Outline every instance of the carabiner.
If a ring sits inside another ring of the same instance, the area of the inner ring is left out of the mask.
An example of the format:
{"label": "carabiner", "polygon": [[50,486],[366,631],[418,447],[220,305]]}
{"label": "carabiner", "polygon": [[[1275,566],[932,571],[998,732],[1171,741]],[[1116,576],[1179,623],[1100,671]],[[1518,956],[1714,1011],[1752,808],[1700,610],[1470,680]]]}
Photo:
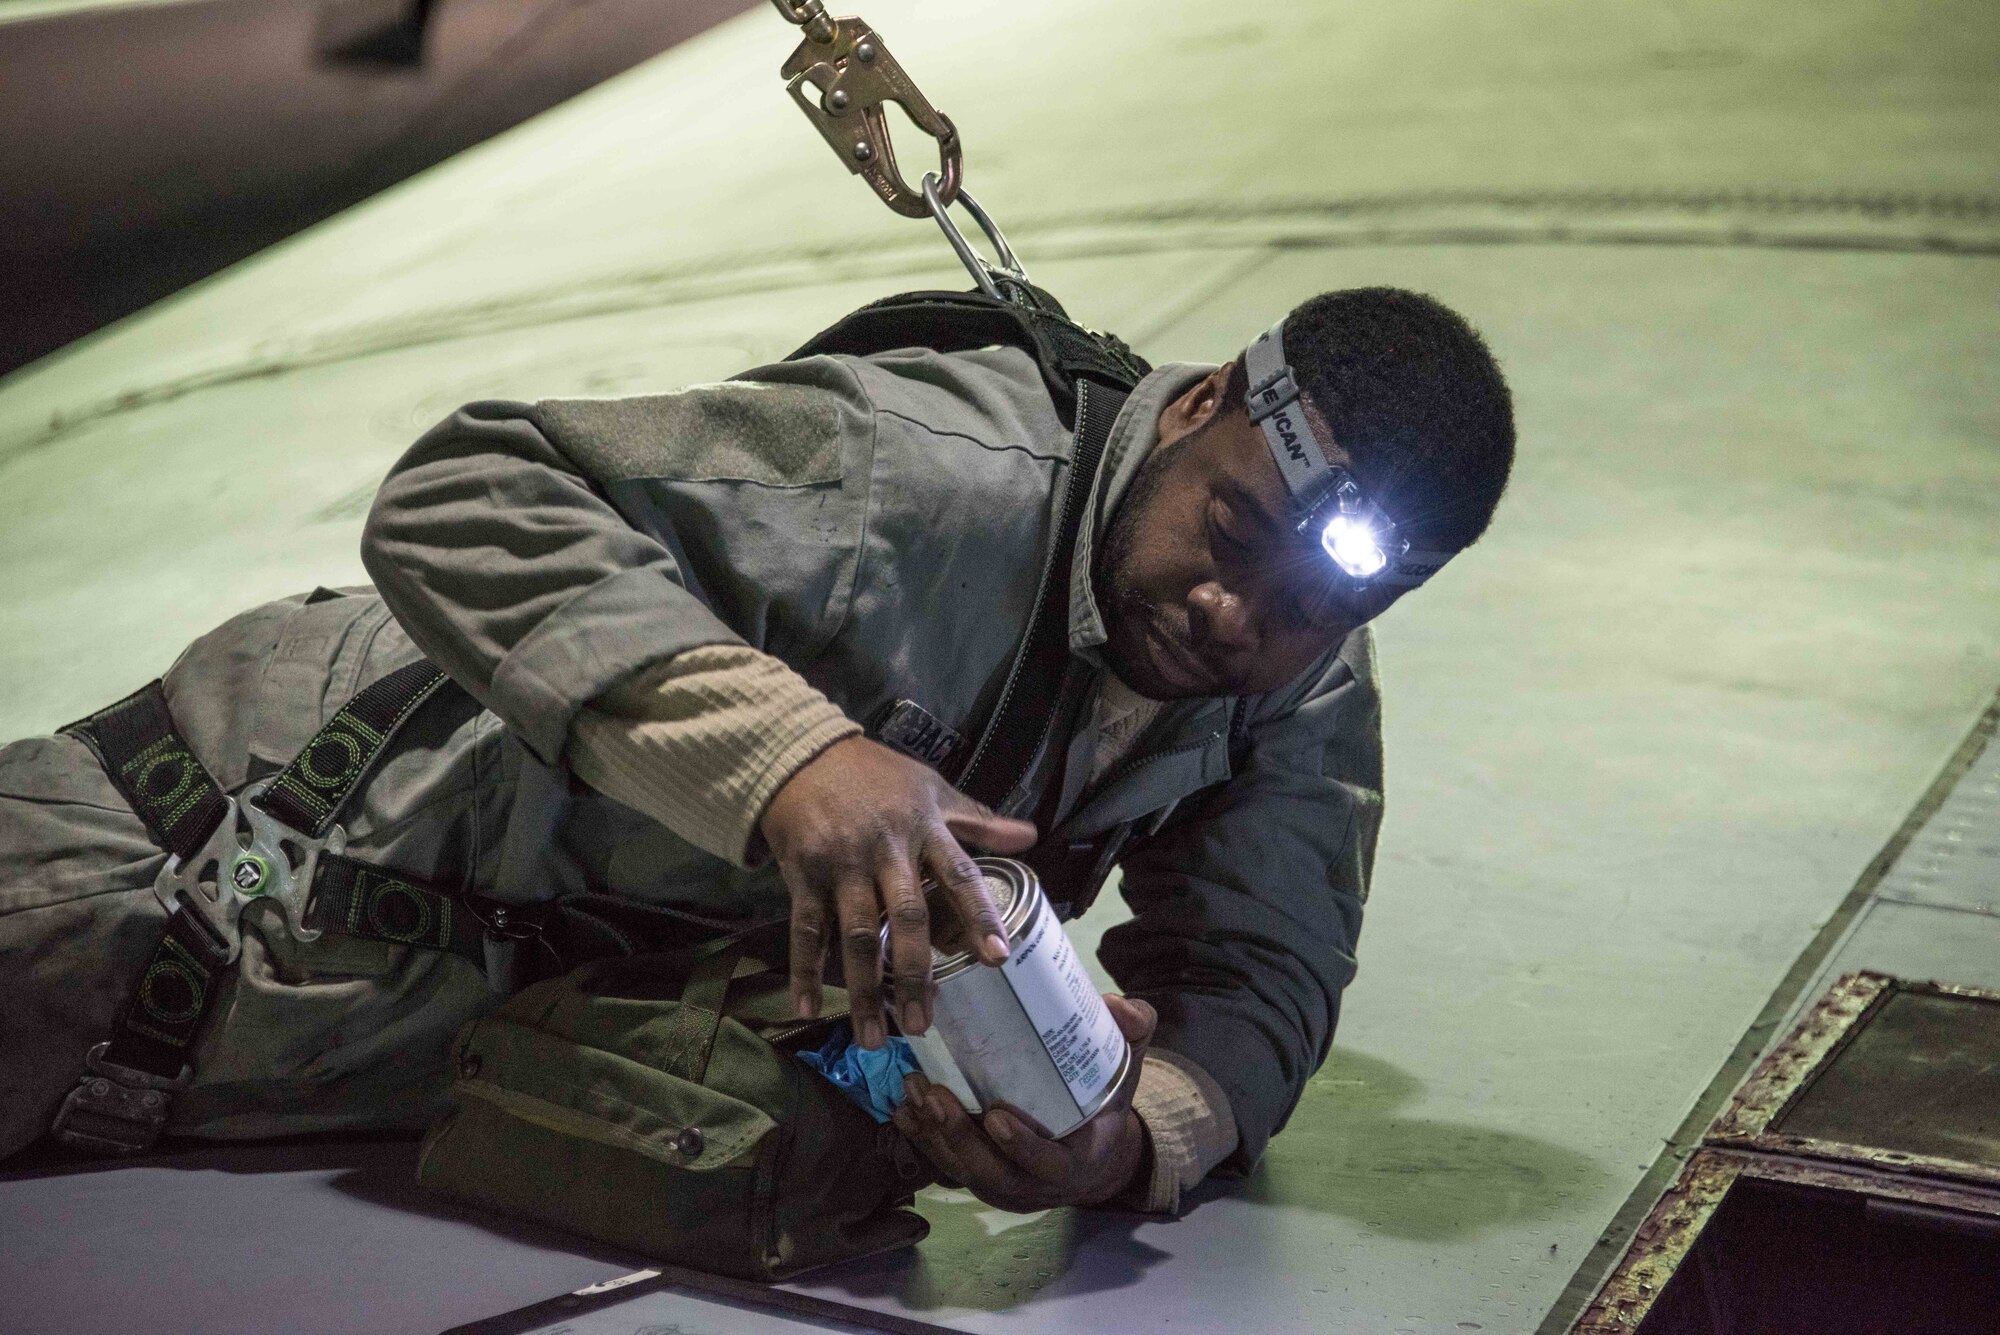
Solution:
{"label": "carabiner", "polygon": [[[780,69],[791,96],[853,173],[861,175],[889,207],[905,216],[921,218],[930,210],[922,192],[904,180],[897,169],[884,103],[897,102],[917,127],[938,142],[940,158],[941,197],[947,205],[958,197],[963,173],[962,147],[953,124],[924,97],[866,22],[856,17],[827,18],[820,0],[772,0],[786,20],[803,26],[807,37]],[[809,83],[818,97],[806,92]]]}

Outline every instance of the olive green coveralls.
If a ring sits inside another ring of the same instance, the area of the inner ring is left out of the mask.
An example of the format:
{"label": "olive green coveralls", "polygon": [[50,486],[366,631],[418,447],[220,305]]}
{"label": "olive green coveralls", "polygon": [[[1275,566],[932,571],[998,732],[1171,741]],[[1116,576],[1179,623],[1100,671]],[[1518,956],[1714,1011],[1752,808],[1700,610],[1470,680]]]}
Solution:
{"label": "olive green coveralls", "polygon": [[[858,721],[907,698],[958,731],[977,734],[1026,630],[1073,444],[1030,357],[1000,349],[803,358],[676,394],[615,400],[469,404],[421,438],[384,482],[362,538],[374,589],[320,591],[249,610],[193,643],[164,676],[177,728],[225,791],[277,771],[350,696],[394,669],[427,655],[477,702],[416,717],[342,816],[351,855],[439,886],[526,904],[589,889],[747,923],[784,915],[789,900],[774,867],[737,868],[576,781],[562,760],[572,718],[608,688],[691,647],[741,642],[780,658]],[[1048,784],[1064,780],[1049,841],[1093,848],[1092,864],[1050,894],[1080,912],[1114,860],[1135,917],[1106,935],[1101,959],[1122,988],[1159,1009],[1157,1042],[1206,1070],[1227,1094],[1241,1136],[1234,1166],[1253,1164],[1327,1053],[1354,956],[1381,808],[1381,756],[1371,637],[1364,628],[1285,688],[1260,697],[1171,701],[1114,768],[1087,786],[1089,738],[1081,724],[1055,737],[1004,808],[1031,813]],[[358,1128],[419,1128],[442,1110],[450,1034],[496,1000],[479,966],[457,955],[328,934],[309,944],[291,939],[272,904],[247,907],[242,958],[221,984],[167,1130],[227,1138]],[[0,747],[0,1157],[40,1136],[136,984],[165,920],[151,887],[166,858],[81,741],[64,733]],[[1209,368],[1177,363],[1151,373],[1128,400],[1107,447],[1067,590],[1071,652],[1100,673],[1104,628],[1087,576],[1110,514],[1155,443],[1158,413]]]}

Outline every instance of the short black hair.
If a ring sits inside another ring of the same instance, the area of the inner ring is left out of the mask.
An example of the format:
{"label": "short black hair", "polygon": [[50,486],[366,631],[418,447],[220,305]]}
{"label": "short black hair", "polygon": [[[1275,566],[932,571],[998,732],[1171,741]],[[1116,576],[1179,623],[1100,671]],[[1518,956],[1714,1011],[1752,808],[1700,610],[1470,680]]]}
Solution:
{"label": "short black hair", "polygon": [[[1428,295],[1388,286],[1328,292],[1302,303],[1285,319],[1284,348],[1305,396],[1324,414],[1336,445],[1348,452],[1354,473],[1372,500],[1421,547],[1456,552],[1483,535],[1507,484],[1516,444],[1510,393],[1499,367],[1481,336],[1458,314]],[[1223,401],[1241,403],[1248,383],[1240,357]]]}

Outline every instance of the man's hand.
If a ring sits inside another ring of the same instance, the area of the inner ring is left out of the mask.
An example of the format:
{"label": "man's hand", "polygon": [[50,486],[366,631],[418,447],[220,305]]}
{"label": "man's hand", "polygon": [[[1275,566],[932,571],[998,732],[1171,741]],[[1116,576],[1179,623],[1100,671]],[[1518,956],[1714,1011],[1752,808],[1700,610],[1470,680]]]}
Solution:
{"label": "man's hand", "polygon": [[1106,993],[1105,1000],[1133,1051],[1133,1060],[1121,1089],[1100,1113],[1059,1141],[1043,1136],[1027,1120],[1001,1107],[990,1110],[975,1122],[952,1093],[913,1074],[905,1078],[906,1101],[892,1115],[896,1126],[944,1173],[996,1208],[1024,1212],[1064,1205],[1090,1205],[1104,1202],[1129,1187],[1147,1163],[1145,1130],[1129,1105],[1157,1016],[1148,1003]]}
{"label": "man's hand", "polygon": [[912,1035],[928,1029],[931,952],[929,913],[919,883],[928,874],[950,898],[978,961],[998,965],[1008,954],[1002,923],[982,876],[959,840],[1000,852],[1024,852],[1036,843],[1036,829],[1028,822],[1003,818],[949,786],[935,771],[865,738],[852,737],[832,745],[794,774],[774,795],[758,825],[791,893],[791,987],[801,1019],[818,1014],[824,963],[832,924],[837,923],[855,1030],[863,1047],[880,1048],[885,1041],[879,931],[885,912],[890,926],[890,960],[901,1026]]}

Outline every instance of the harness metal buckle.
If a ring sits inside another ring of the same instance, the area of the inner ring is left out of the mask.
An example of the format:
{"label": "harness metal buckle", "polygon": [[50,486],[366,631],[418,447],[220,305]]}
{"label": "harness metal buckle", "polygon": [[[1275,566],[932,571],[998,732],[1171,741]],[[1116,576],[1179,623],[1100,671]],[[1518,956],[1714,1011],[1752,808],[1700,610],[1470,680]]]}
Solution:
{"label": "harness metal buckle", "polygon": [[921,184],[925,206],[966,268],[986,295],[997,301],[1011,300],[1001,290],[1001,284],[1011,282],[1026,285],[1031,281],[995,222],[968,191],[957,189],[955,198],[973,217],[995,250],[997,261],[989,261],[974,249],[951,218],[948,209],[955,196],[945,192],[935,174],[926,173]]}
{"label": "harness metal buckle", "polygon": [[472,899],[467,901],[467,907],[483,926],[482,943],[485,973],[490,991],[499,996],[511,996],[533,981],[533,968],[539,958],[521,948],[530,941],[561,963],[560,954],[546,937],[548,923],[547,906]]}
{"label": "harness metal buckle", "polygon": [[60,1144],[87,1152],[123,1156],[146,1152],[155,1144],[167,1120],[173,1094],[189,1086],[193,1068],[184,1065],[178,1077],[169,1079],[104,1060],[110,1043],[102,1041],[91,1048],[86,1058],[86,1070],[66,1097],[50,1129]]}
{"label": "harness metal buckle", "polygon": [[[323,838],[311,838],[271,816],[256,801],[273,782],[267,777],[226,798],[226,812],[205,847],[191,859],[170,856],[154,885],[155,897],[170,911],[192,911],[226,951],[223,964],[235,962],[241,951],[240,916],[247,905],[261,898],[278,903],[290,934],[301,943],[316,940],[322,933],[305,925],[304,919],[321,853],[342,854],[346,844],[346,830],[336,823]],[[203,878],[213,866],[212,880]]]}
{"label": "harness metal buckle", "polygon": [[[929,211],[923,192],[902,178],[896,163],[884,104],[896,102],[918,129],[938,142],[942,199],[948,204],[958,196],[963,174],[962,148],[954,124],[928,101],[866,22],[857,17],[828,18],[820,0],[773,0],[782,15],[805,29],[806,38],[780,69],[790,95],[850,170],[862,176],[891,209],[907,217],[923,218]],[[807,91],[808,83],[818,92],[816,98]]]}

